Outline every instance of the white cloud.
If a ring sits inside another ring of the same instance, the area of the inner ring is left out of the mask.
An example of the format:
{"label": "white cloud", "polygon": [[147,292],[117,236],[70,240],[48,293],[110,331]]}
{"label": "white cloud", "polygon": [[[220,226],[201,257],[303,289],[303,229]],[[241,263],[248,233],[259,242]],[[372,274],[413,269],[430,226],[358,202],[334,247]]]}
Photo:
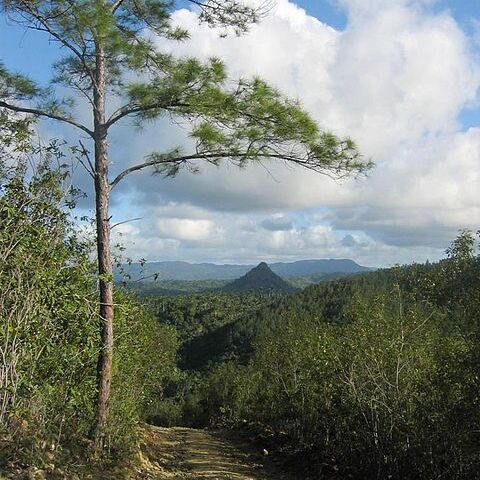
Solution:
{"label": "white cloud", "polygon": [[362,233],[345,234],[335,228],[324,223],[325,215],[321,215],[292,212],[292,218],[303,217],[305,225],[296,225],[288,230],[266,230],[262,225],[264,219],[280,218],[280,214],[266,217],[261,214],[237,214],[233,215],[229,212],[217,212],[181,204],[171,204],[158,210],[154,207],[146,211],[143,221],[122,225],[114,230],[116,241],[120,241],[134,259],[165,260],[208,261],[231,263],[251,263],[263,260],[271,262],[276,261],[315,258],[352,258],[366,265],[378,266],[402,262],[413,259],[424,261],[434,253],[433,249],[427,246],[397,245],[389,246]]}
{"label": "white cloud", "polygon": [[165,238],[181,240],[193,241],[212,240],[213,236],[219,233],[219,232],[214,223],[209,220],[205,220],[178,218],[168,218],[166,219],[160,218],[155,221],[155,232],[159,238]]}
{"label": "white cloud", "polygon": [[[293,97],[298,97],[320,124],[342,135],[349,134],[357,141],[363,153],[376,161],[377,165],[370,178],[359,183],[350,181],[338,184],[310,172],[286,168],[282,165],[255,166],[243,171],[226,166],[219,168],[208,166],[197,176],[181,174],[175,180],[164,180],[144,174],[131,177],[119,192],[153,216],[139,226],[135,249],[147,252],[156,260],[166,255],[165,242],[172,248],[168,254],[201,260],[252,259],[261,255],[270,258],[296,258],[310,256],[350,256],[375,265],[439,255],[460,227],[476,228],[480,223],[480,201],[477,193],[480,177],[480,129],[462,132],[457,118],[462,109],[476,102],[480,71],[473,44],[448,12],[434,13],[428,7],[433,2],[416,0],[341,0],[340,4],[348,11],[348,27],[340,33],[307,14],[288,0],[279,0],[271,15],[244,37],[219,38],[218,33],[198,24],[195,13],[185,10],[175,12],[174,20],[190,30],[192,40],[179,44],[159,40],[159,47],[180,55],[191,55],[205,58],[213,54],[224,59],[232,76],[260,75]],[[185,133],[161,123],[133,139],[115,158],[114,169],[137,160],[155,148],[167,148],[186,142]],[[316,218],[313,212],[320,207],[323,213]],[[304,218],[304,227],[298,227],[298,218]]]}

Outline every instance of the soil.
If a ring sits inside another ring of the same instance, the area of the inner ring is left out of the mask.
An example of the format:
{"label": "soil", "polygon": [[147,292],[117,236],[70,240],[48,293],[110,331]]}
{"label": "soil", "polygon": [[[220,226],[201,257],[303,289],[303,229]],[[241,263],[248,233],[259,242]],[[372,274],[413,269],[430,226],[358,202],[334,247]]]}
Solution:
{"label": "soil", "polygon": [[151,479],[204,480],[295,480],[291,475],[281,471],[280,467],[270,456],[268,451],[249,442],[241,437],[233,438],[230,432],[200,430],[187,428],[172,428],[146,427],[143,432],[143,438],[141,448],[141,460],[137,469],[131,478],[137,480]]}

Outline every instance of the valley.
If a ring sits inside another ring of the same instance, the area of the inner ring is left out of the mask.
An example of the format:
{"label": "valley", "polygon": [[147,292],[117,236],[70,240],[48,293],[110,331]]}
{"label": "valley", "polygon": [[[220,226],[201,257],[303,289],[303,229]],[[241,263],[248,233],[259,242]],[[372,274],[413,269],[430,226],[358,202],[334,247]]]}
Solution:
{"label": "valley", "polygon": [[[140,264],[123,265],[117,270],[116,277],[117,283],[125,285],[129,289],[143,296],[169,295],[183,295],[191,293],[203,293],[219,291],[229,292],[265,289],[281,290],[286,293],[322,282],[375,270],[361,266],[351,260],[331,260],[308,260],[290,263],[276,263],[269,265],[262,261],[258,266],[242,265],[192,264],[185,262],[155,262]],[[267,284],[262,287],[261,271],[256,270],[261,266],[268,266],[270,280],[266,280]],[[239,284],[245,276],[253,272],[258,272],[257,279],[247,279],[246,285]]]}

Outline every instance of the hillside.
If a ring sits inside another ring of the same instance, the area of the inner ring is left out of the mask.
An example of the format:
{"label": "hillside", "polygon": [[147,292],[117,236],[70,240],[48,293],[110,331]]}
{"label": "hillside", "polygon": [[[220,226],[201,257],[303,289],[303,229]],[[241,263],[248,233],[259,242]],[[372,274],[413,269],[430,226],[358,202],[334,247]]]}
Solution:
{"label": "hillside", "polygon": [[[317,317],[328,323],[339,325],[345,325],[351,322],[351,315],[348,308],[353,299],[390,293],[397,282],[408,296],[415,293],[442,308],[445,307],[446,300],[438,277],[448,263],[443,261],[436,264],[414,265],[382,270],[337,278],[309,286],[302,290],[298,290],[292,295],[280,297],[270,301],[266,298],[263,304],[232,322],[194,338],[182,347],[182,363],[186,368],[203,370],[208,365],[219,363],[227,359],[234,358],[245,364],[253,352],[253,346],[255,339],[274,329],[280,324],[294,318],[306,318]],[[417,278],[423,278],[426,286],[430,282],[436,286],[434,291],[420,289]],[[459,325],[465,322],[460,313],[456,312],[460,317],[457,321]],[[462,289],[459,294],[463,298],[469,296]],[[468,283],[471,289],[476,288],[473,280]]]}
{"label": "hillside", "polygon": [[243,276],[222,288],[222,292],[233,293],[240,293],[253,291],[276,292],[289,293],[296,290],[279,276],[273,272],[265,262],[261,262],[260,264],[248,272]]}
{"label": "hillside", "polygon": [[229,359],[235,359],[241,363],[246,363],[253,352],[253,346],[255,339],[274,328],[280,323],[292,318],[308,317],[314,315],[323,318],[328,322],[343,324],[348,321],[345,309],[355,294],[369,290],[379,291],[391,280],[385,278],[385,271],[377,272],[340,279],[308,287],[291,295],[278,297],[270,300],[266,298],[256,309],[249,310],[234,320],[204,333],[186,342],[181,349],[181,363],[184,368],[189,369],[202,370],[213,364],[217,364]]}
{"label": "hillside", "polygon": [[[159,280],[157,281],[127,282],[125,285],[127,289],[134,292],[140,296],[145,297],[182,296],[183,295],[206,294],[217,291],[229,283],[229,280]],[[308,282],[307,277],[303,282]],[[306,284],[311,284],[311,282]],[[301,281],[296,282],[300,283]]]}
{"label": "hillside", "polygon": [[366,272],[371,271],[372,269],[358,264],[354,261],[349,259],[320,259],[316,260],[303,260],[290,263],[285,263],[283,262],[271,264],[272,271],[283,277],[297,277],[311,275],[315,275],[320,273],[325,274],[348,274]]}

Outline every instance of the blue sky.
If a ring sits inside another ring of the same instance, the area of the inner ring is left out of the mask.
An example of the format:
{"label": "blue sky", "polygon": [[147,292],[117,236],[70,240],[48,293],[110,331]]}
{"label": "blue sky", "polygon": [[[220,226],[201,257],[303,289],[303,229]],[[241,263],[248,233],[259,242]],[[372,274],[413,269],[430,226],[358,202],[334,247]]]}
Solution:
{"label": "blue sky", "polygon": [[[28,72],[31,76],[39,81],[44,82],[50,78],[50,66],[58,57],[58,48],[44,35],[26,31],[13,24],[2,16],[0,20],[0,60],[10,68],[23,72]],[[476,21],[479,17],[479,6],[477,0],[439,0],[432,3],[432,10],[438,12],[448,10],[462,28],[472,37],[478,34]],[[348,12],[334,0],[298,0],[294,3],[305,10],[310,15],[338,30],[344,30],[348,23]],[[480,120],[480,111],[475,108],[467,108],[459,117],[463,125],[467,128],[477,124]],[[189,7],[189,1],[181,0],[177,3],[181,7]]]}
{"label": "blue sky", "polygon": [[305,9],[309,14],[317,18],[323,22],[337,29],[344,29],[347,23],[346,12],[332,1],[326,0],[302,0],[295,3],[300,7]]}
{"label": "blue sky", "polygon": [[[12,68],[16,68],[21,71],[26,70],[30,71],[35,77],[43,80],[49,78],[49,70],[51,62],[57,58],[56,50],[44,35],[39,35],[33,32],[27,32],[13,24],[3,17],[0,17],[0,57],[4,63]],[[298,0],[293,3],[306,10],[308,14],[314,17],[338,30],[344,30],[347,24],[347,14],[346,9],[341,7],[335,0]],[[475,33],[474,19],[479,17],[479,6],[477,0],[440,0],[433,3],[433,10],[440,11],[448,9],[463,28],[471,34]],[[188,7],[189,1],[181,0],[178,5]]]}
{"label": "blue sky", "polygon": [[[474,1],[432,0],[277,0],[271,15],[244,37],[219,40],[217,34],[198,24],[194,13],[176,12],[173,20],[190,30],[193,40],[177,47],[158,39],[158,45],[179,55],[222,56],[234,77],[259,74],[289,95],[299,99],[323,127],[354,137],[363,153],[378,164],[368,180],[337,185],[323,178],[273,165],[269,170],[253,167],[242,173],[228,168],[208,169],[198,176],[181,175],[173,181],[162,181],[147,174],[135,176],[114,194],[113,211],[116,221],[142,216],[142,221],[126,225],[121,233],[130,255],[137,258],[248,263],[259,260],[294,260],[302,258],[349,257],[371,266],[439,259],[459,228],[479,228],[480,206],[477,191],[480,180],[480,112],[477,105],[480,78],[478,5]],[[58,57],[59,51],[44,35],[21,30],[0,17],[0,60],[13,70],[22,71],[43,82],[48,79],[50,64]],[[139,133],[125,124],[112,137],[112,170],[158,149],[188,144],[186,133],[162,122]],[[60,135],[76,142],[74,132],[59,129],[49,121],[39,126],[44,135]],[[88,193],[88,179],[81,175],[75,179]]]}
{"label": "blue sky", "polygon": [[[5,64],[12,68],[16,68],[21,71],[26,70],[31,71],[34,76],[42,80],[49,78],[49,67],[51,62],[55,60],[57,53],[45,36],[32,32],[26,32],[22,29],[15,26],[3,17],[0,17],[0,57]],[[309,14],[338,29],[343,29],[346,24],[346,16],[344,10],[337,6],[332,2],[323,0],[304,0],[296,2],[300,7],[305,9]],[[189,2],[182,0],[177,5],[188,7]]]}

